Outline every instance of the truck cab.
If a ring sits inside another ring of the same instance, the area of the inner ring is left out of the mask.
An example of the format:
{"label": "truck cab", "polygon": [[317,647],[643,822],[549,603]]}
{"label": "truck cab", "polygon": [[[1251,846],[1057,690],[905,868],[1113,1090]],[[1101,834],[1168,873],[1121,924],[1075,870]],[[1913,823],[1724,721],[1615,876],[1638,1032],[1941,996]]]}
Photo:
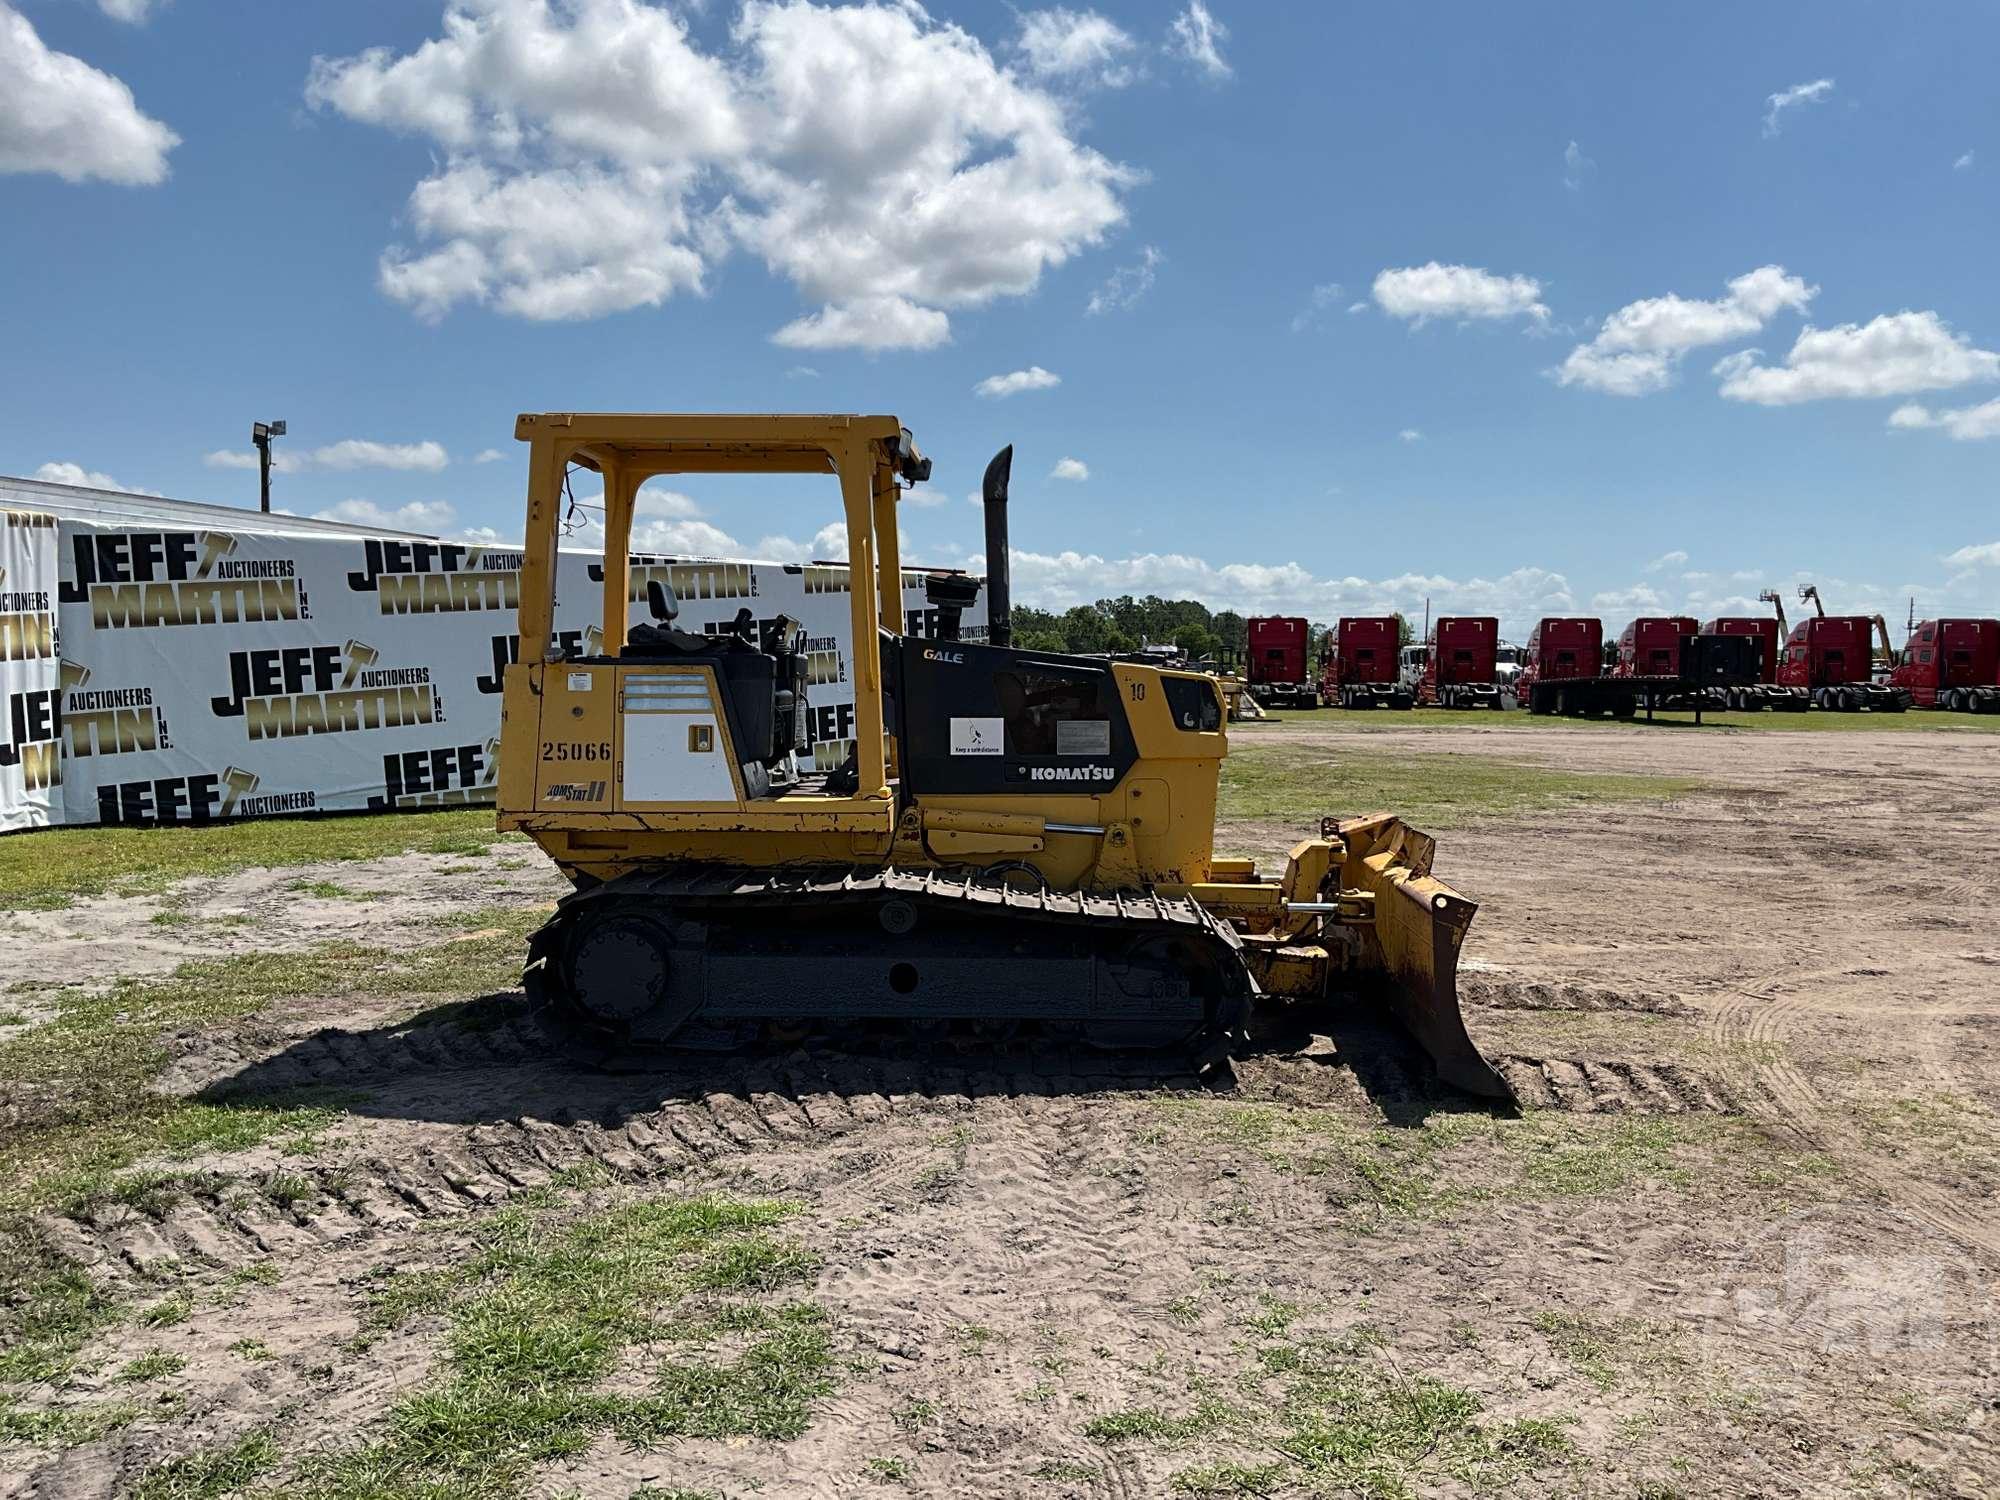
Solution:
{"label": "truck cab", "polygon": [[1313,709],[1319,707],[1319,690],[1308,674],[1310,627],[1305,617],[1251,617],[1246,623],[1248,654],[1246,677],[1252,697],[1263,707]]}
{"label": "truck cab", "polygon": [[1865,708],[1898,713],[1912,701],[1912,694],[1900,687],[1875,682],[1870,617],[1823,615],[1802,620],[1793,630],[1777,668],[1779,686],[1804,690],[1814,708],[1838,711],[1852,711]]}
{"label": "truck cab", "polygon": [[1675,679],[1681,676],[1682,640],[1699,633],[1699,623],[1691,617],[1641,617],[1634,620],[1620,636],[1619,655],[1614,675],[1624,677]]}
{"label": "truck cab", "polygon": [[1320,685],[1322,699],[1343,708],[1385,707],[1408,708],[1415,702],[1411,689],[1403,682],[1398,644],[1400,632],[1396,616],[1341,617],[1326,642]]}
{"label": "truck cab", "polygon": [[1506,708],[1507,700],[1498,675],[1498,620],[1494,617],[1465,617],[1441,616],[1435,622],[1427,647],[1417,691],[1419,704],[1458,708]]}
{"label": "truck cab", "polygon": [[1890,686],[1908,692],[1917,706],[1956,712],[2000,712],[2000,620],[1989,618],[1951,618],[1924,621],[1916,627],[1890,677]]}

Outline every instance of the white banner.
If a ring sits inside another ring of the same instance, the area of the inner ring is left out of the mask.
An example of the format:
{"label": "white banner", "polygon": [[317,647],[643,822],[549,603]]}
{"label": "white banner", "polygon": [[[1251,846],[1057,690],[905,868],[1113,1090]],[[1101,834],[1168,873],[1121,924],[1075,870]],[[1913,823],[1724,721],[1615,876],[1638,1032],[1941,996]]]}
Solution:
{"label": "white banner", "polygon": [[58,530],[54,518],[36,512],[0,511],[0,694],[5,700],[5,723],[0,725],[0,832],[63,822],[60,665],[56,607]]}
{"label": "white banner", "polygon": [[[60,535],[61,706],[53,736],[61,744],[61,802],[39,820],[78,823],[188,822],[338,810],[384,810],[491,801],[497,772],[501,671],[517,657],[518,551],[473,545],[248,531],[189,531],[64,523]],[[634,557],[631,618],[643,620],[649,580],[669,582],[680,601],[679,627],[699,634],[731,630],[742,610],[767,631],[781,613],[802,622],[812,645],[808,700],[818,766],[837,766],[853,736],[847,568]],[[613,654],[601,637],[601,565],[593,555],[562,554],[557,574],[556,647],[568,654]],[[920,573],[905,574],[906,631],[934,634]],[[983,613],[975,612],[967,633],[983,634]],[[53,653],[42,669],[55,686]]]}

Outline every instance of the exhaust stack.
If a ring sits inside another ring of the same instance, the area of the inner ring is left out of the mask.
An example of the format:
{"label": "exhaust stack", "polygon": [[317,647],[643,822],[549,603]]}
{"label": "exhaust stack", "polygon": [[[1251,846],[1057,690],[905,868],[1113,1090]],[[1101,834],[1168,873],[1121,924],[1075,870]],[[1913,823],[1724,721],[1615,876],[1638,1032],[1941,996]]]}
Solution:
{"label": "exhaust stack", "polygon": [[1009,571],[1009,536],[1006,510],[1013,449],[1011,443],[995,455],[987,467],[982,484],[984,511],[989,644],[1002,647],[1011,646],[1011,593]]}

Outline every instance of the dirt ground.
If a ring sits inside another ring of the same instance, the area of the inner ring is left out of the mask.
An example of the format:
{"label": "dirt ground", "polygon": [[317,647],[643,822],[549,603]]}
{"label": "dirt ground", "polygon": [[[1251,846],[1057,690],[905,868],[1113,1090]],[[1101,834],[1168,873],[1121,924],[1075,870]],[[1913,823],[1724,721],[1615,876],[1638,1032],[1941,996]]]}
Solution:
{"label": "dirt ground", "polygon": [[[1648,1496],[1989,1495],[2000,1489],[2000,743],[1986,736],[1885,733],[1696,735],[1631,728],[1369,732],[1367,753],[1457,754],[1701,779],[1698,794],[1479,823],[1441,835],[1437,872],[1480,903],[1460,979],[1470,1031],[1521,1093],[1521,1114],[1475,1108],[1428,1083],[1420,1060],[1363,1014],[1315,1016],[1269,1029],[1220,1081],[986,1055],[903,1060],[857,1045],[694,1059],[665,1073],[618,1077],[566,1069],[507,995],[473,1018],[417,1015],[405,1000],[288,1002],[234,1027],[175,1036],[165,1086],[222,1098],[319,1084],[348,1091],[343,1120],[304,1157],[262,1148],[178,1164],[209,1175],[173,1203],[39,1216],[38,1232],[136,1305],[185,1294],[183,1318],[108,1327],[62,1402],[115,1393],[115,1370],[156,1351],[186,1360],[156,1411],[69,1448],[0,1443],[0,1497],[220,1494],[160,1465],[269,1433],[280,1455],[254,1483],[284,1491],[304,1459],[368,1442],[391,1412],[443,1376],[449,1312],[432,1306],[392,1327],[370,1312],[388,1274],[463,1263],[489,1217],[555,1181],[571,1213],[709,1191],[799,1205],[777,1232],[817,1257],[801,1292],[824,1310],[836,1363],[801,1435],[624,1439],[609,1430],[531,1473],[534,1496],[1371,1494]],[[194,941],[154,924],[155,898],[102,898],[39,914],[12,971],[144,973],[236,946],[418,941],[441,907],[546,902],[560,884],[531,851],[504,845],[491,856],[243,873],[174,892],[185,908],[277,914]],[[1332,808],[1304,808],[1296,826],[1233,826],[1224,841],[1276,854]],[[1259,732],[1346,745],[1333,714]],[[633,1349],[613,1379],[643,1383],[672,1350]],[[371,899],[314,899],[294,890],[320,873]],[[296,1183],[279,1200],[248,1190],[280,1170]]]}

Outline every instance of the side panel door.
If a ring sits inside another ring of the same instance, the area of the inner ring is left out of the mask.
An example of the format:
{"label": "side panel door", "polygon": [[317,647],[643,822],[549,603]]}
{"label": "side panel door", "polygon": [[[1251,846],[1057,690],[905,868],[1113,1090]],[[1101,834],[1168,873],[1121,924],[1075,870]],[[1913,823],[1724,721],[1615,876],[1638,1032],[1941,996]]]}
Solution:
{"label": "side panel door", "polygon": [[966,642],[901,640],[897,712],[903,777],[916,795],[947,793],[966,795],[1076,793],[1099,795],[1119,785],[1138,757],[1110,664],[1095,659],[994,648]]}

